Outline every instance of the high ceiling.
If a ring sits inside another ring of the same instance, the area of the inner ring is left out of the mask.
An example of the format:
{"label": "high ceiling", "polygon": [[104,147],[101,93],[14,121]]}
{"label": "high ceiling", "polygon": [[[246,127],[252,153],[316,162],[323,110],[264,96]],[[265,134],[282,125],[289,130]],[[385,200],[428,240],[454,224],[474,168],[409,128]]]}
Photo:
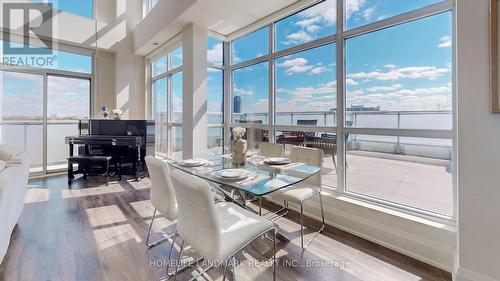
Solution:
{"label": "high ceiling", "polygon": [[[259,20],[298,1],[299,0],[254,0],[250,1],[246,0],[198,0],[186,14],[186,19],[196,19],[198,23],[204,25],[210,30],[226,36]],[[217,4],[213,5],[215,1]]]}
{"label": "high ceiling", "polygon": [[192,23],[203,26],[210,30],[223,36],[227,36],[252,24],[274,13],[294,4],[310,3],[315,0],[254,0],[250,1],[246,0],[165,0],[159,2],[156,6],[137,27],[134,32],[135,38],[136,54],[141,55],[145,55],[154,50],[158,44],[162,44],[182,31],[187,24]]}

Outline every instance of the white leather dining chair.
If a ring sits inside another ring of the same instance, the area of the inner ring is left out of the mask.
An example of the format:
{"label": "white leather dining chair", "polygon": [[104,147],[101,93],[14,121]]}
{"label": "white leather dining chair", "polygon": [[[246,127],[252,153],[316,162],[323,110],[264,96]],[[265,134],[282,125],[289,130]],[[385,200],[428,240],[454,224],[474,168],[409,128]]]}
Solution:
{"label": "white leather dining chair", "polygon": [[[269,196],[274,199],[284,202],[284,207],[286,211],[288,208],[288,203],[291,202],[300,206],[301,241],[301,246],[304,251],[310,243],[323,231],[325,224],[323,205],[321,192],[322,186],[322,180],[321,171],[302,182],[287,188],[282,189],[272,193]],[[304,202],[316,196],[319,196],[320,207],[321,211],[322,225],[313,238],[304,245]],[[291,148],[290,159],[293,162],[298,162],[321,168],[323,164],[323,151],[318,149],[298,146],[294,146]]]}
{"label": "white leather dining chair", "polygon": [[[201,179],[188,174],[179,170],[172,170],[171,176],[178,202],[179,212],[176,234],[183,240],[180,249],[179,260],[181,260],[185,242],[207,260],[221,262],[224,266],[223,281],[226,277],[229,261],[241,250],[257,238],[271,231],[273,232],[273,280],[275,280],[276,231],[274,224],[270,221],[255,214],[233,203],[226,202],[215,204],[208,183]],[[176,278],[180,262],[177,262],[176,270],[174,274],[174,281]],[[235,276],[235,266],[233,262],[233,276]],[[209,269],[204,269],[200,275]]]}
{"label": "white leather dining chair", "polygon": [[[160,244],[166,241],[173,236],[173,234],[158,241],[150,243],[149,240],[153,223],[156,217],[156,213],[158,212],[168,220],[173,221],[177,219],[177,202],[170,175],[170,169],[168,164],[163,160],[149,155],[144,158],[147,166],[151,182],[150,201],[155,208],[148,232],[146,241],[146,245],[151,248]],[[213,195],[213,199],[217,202],[224,201],[224,196],[221,192],[217,190],[215,186],[211,186],[211,190]]]}
{"label": "white leather dining chair", "polygon": [[147,247],[151,248],[160,244],[166,241],[174,236],[174,234],[154,242],[149,242],[150,235],[153,223],[156,217],[156,213],[158,212],[171,222],[177,219],[178,209],[176,197],[172,182],[170,176],[170,170],[168,164],[162,160],[149,155],[144,158],[148,169],[149,176],[151,181],[150,200],[155,209],[153,215],[148,231],[146,242]]}
{"label": "white leather dining chair", "polygon": [[282,144],[272,143],[267,142],[264,142],[260,143],[260,154],[265,157],[283,157],[284,152],[284,148]]}

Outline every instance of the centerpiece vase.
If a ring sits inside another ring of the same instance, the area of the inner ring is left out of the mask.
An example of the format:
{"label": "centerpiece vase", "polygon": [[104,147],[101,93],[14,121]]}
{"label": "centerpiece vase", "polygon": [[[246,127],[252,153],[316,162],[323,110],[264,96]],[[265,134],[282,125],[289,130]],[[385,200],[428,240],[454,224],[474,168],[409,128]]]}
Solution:
{"label": "centerpiece vase", "polygon": [[247,141],[241,138],[238,138],[232,141],[231,152],[232,160],[233,164],[237,166],[244,165],[246,161],[247,151]]}

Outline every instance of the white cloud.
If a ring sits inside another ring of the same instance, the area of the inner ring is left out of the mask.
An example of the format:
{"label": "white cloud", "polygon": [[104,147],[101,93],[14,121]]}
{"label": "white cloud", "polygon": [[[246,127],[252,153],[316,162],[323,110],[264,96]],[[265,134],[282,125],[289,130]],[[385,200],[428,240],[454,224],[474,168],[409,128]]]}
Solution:
{"label": "white cloud", "polygon": [[318,17],[322,20],[327,24],[330,25],[334,25],[336,22],[336,1],[328,0],[320,4],[310,8],[300,13],[301,16],[307,18],[313,18]]}
{"label": "white cloud", "polygon": [[309,64],[307,59],[299,57],[300,58],[288,59],[283,62],[276,65],[281,68],[286,68],[285,72],[289,75],[293,75],[293,74],[309,72],[309,74],[319,74],[324,72],[328,70],[328,69],[320,64],[315,65],[311,65]]}
{"label": "white cloud", "polygon": [[412,89],[414,90],[404,89],[396,92],[393,94],[408,95],[420,95],[418,96],[427,95],[447,95],[451,93],[451,87],[447,86],[443,86],[441,87],[420,88]]}
{"label": "white cloud", "polygon": [[308,61],[306,59],[299,57],[300,58],[290,59],[285,61],[282,63],[276,65],[279,67],[283,67],[287,68],[299,65],[299,66],[306,65],[307,65]]}
{"label": "white cloud", "polygon": [[452,43],[451,38],[450,36],[444,36],[440,38],[439,41],[438,47],[441,48],[447,48],[451,47]]}
{"label": "white cloud", "polygon": [[377,70],[372,72],[364,72],[354,73],[348,74],[347,78],[356,79],[374,79],[382,81],[391,80],[396,80],[400,79],[405,78],[413,79],[426,78],[430,80],[435,80],[445,74],[450,72],[450,68],[440,68],[433,66],[422,66],[418,67],[410,67],[392,68],[386,72]]}
{"label": "white cloud", "polygon": [[[391,91],[384,93],[373,93],[369,87],[368,91],[372,93],[365,95],[362,91],[347,92],[347,100],[348,104],[362,104],[366,106],[380,106],[382,110],[421,110],[444,109],[451,109],[451,85],[447,84],[446,86],[424,88],[406,89],[399,89],[395,91]],[[399,88],[399,84],[388,86],[385,88]]]}
{"label": "white cloud", "polygon": [[[365,0],[350,0],[346,1],[346,19],[348,20],[354,13],[359,12],[366,2]],[[331,1],[334,2],[336,1]]]}
{"label": "white cloud", "polygon": [[393,84],[395,85],[385,86],[379,86],[371,87],[367,88],[367,91],[371,92],[384,91],[393,91],[401,89],[403,86],[400,84]]}
{"label": "white cloud", "polygon": [[355,86],[359,84],[359,83],[352,79],[348,78],[347,80],[346,78],[346,85],[351,86]]}
{"label": "white cloud", "polygon": [[219,64],[221,65],[223,61],[223,47],[222,43],[218,43],[213,46],[213,48],[207,50],[207,57],[208,61],[215,64]]}
{"label": "white cloud", "polygon": [[316,67],[312,69],[311,68],[311,73],[314,74],[319,74],[327,71],[327,68],[322,66],[318,66],[320,67]]}
{"label": "white cloud", "polygon": [[320,28],[321,30],[321,27],[317,25],[310,25],[306,27],[307,32],[312,33],[317,32]]}
{"label": "white cloud", "polygon": [[[329,25],[334,25],[336,22],[336,17],[337,13],[336,8],[337,2],[332,0],[327,0],[327,1],[306,10],[300,13],[301,16],[307,19],[311,19],[319,17],[322,20]],[[348,20],[354,13],[359,12],[366,2],[366,0],[350,0],[346,2],[346,19]]]}
{"label": "white cloud", "polygon": [[293,74],[306,72],[312,69],[314,67],[310,65],[309,66],[307,60],[303,58],[297,58],[293,59],[290,59],[283,62],[284,63],[277,64],[278,67],[287,68],[285,71],[288,75],[292,75]]}
{"label": "white cloud", "polygon": [[368,8],[363,11],[363,16],[365,19],[366,20],[370,20],[372,18],[376,11],[376,6],[373,6]]}
{"label": "white cloud", "polygon": [[284,42],[285,44],[296,43],[304,43],[313,40],[314,38],[305,31],[301,30],[300,31],[287,35],[287,37],[286,37],[288,41]]}
{"label": "white cloud", "polygon": [[304,19],[295,23],[295,24],[300,26],[304,28],[308,26],[313,24],[318,23],[321,21],[321,17],[319,16],[314,16],[316,17],[306,18]]}
{"label": "white cloud", "polygon": [[253,91],[247,89],[241,88],[239,88],[235,85],[233,90],[234,96],[250,96],[254,94]]}
{"label": "white cloud", "polygon": [[291,94],[296,97],[309,98],[313,96],[314,95],[335,94],[336,92],[336,87],[337,83],[336,80],[333,80],[323,84],[320,84],[316,87],[299,87],[295,89],[290,91]]}

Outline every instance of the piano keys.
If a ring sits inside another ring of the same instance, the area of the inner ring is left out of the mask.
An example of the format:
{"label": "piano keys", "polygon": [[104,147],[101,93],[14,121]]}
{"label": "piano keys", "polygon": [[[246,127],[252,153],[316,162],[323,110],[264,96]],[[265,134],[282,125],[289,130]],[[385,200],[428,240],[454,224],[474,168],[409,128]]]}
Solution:
{"label": "piano keys", "polygon": [[[155,155],[155,122],[151,120],[79,120],[79,136],[69,136],[65,138],[65,143],[69,145],[69,153],[72,157],[74,153],[74,145],[82,147],[78,150],[78,154],[86,155],[111,156],[115,163],[119,162],[121,167],[127,164],[132,164],[132,169],[129,169],[128,174],[132,174],[139,178],[147,175],[147,170],[144,159],[146,155]],[[126,174],[124,169],[120,174]]]}

